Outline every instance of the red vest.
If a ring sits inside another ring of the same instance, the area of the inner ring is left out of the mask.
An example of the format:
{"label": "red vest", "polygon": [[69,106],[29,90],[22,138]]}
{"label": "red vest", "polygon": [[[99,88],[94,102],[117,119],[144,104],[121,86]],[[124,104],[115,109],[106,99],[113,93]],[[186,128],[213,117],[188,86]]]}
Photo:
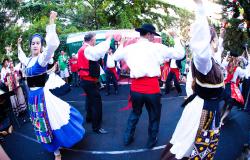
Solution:
{"label": "red vest", "polygon": [[100,67],[98,63],[99,62],[89,60],[86,58],[84,52],[87,46],[85,43],[78,51],[78,59],[77,63],[78,65],[78,73],[81,79],[82,79],[88,80],[95,81],[99,78],[100,74]]}
{"label": "red vest", "polygon": [[[226,79],[224,81],[225,84],[230,83],[233,78],[235,72],[237,68],[237,66],[236,66],[233,71],[234,72],[230,74],[228,70],[228,73]],[[236,80],[236,84],[239,85],[240,81],[240,80],[238,77]]]}

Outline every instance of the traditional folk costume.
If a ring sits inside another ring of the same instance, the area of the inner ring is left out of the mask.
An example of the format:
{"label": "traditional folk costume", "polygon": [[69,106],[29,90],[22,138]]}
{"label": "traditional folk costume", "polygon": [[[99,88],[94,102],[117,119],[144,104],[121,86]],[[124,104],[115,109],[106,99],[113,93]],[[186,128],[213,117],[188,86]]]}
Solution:
{"label": "traditional folk costume", "polygon": [[244,107],[245,111],[250,112],[250,69],[248,69],[248,71],[246,73],[245,78],[242,85],[243,90],[242,92],[244,99],[245,104]]}
{"label": "traditional folk costume", "polygon": [[[104,63],[106,76],[106,80],[107,94],[108,96],[110,93],[110,83],[114,83],[113,84],[115,90],[115,94],[118,94],[118,81],[119,77],[116,70],[117,62],[115,62],[114,57],[114,55],[112,54],[107,53],[104,58]],[[114,53],[114,49],[111,50],[113,50],[112,53]]]}
{"label": "traditional folk costume", "polygon": [[248,75],[247,71],[248,72],[250,67],[249,63],[245,69],[240,68],[242,67],[236,66],[233,68],[233,72],[231,74],[228,70],[228,62],[223,62],[224,65],[226,65],[227,71],[227,76],[225,80],[224,80],[226,87],[225,86],[225,91],[224,96],[226,101],[226,105],[229,105],[229,109],[231,109],[231,108],[234,104],[238,104],[239,106],[243,106],[244,104],[244,99],[242,95],[238,86],[239,86],[240,80],[239,78],[243,78],[247,76]]}
{"label": "traditional folk costume", "polygon": [[[160,69],[160,65],[167,59],[171,58],[175,59],[179,59],[183,58],[184,54],[184,50],[179,41],[176,39],[176,44],[174,48],[168,47],[162,44],[149,42],[151,41],[142,37],[137,41],[138,42],[125,47],[123,48],[121,44],[114,55],[116,61],[124,60],[128,66],[130,70],[130,77],[132,78],[131,89],[132,110],[129,116],[128,121],[127,128],[125,132],[124,139],[125,146],[132,142],[135,132],[136,126],[142,112],[142,107],[145,105],[149,115],[149,119],[148,140],[147,147],[151,149],[157,140],[157,135],[158,133],[161,114],[161,97],[159,84],[158,79],[161,73]],[[156,34],[153,26],[149,24],[144,24],[141,28],[135,29],[139,32],[145,28],[150,28]]]}
{"label": "traditional folk costume", "polygon": [[6,85],[7,84],[9,91],[14,91],[15,94],[11,96],[10,95],[10,99],[13,111],[16,116],[20,115],[18,114],[24,112],[26,109],[27,108],[25,98],[22,89],[19,84],[19,81],[20,77],[19,72],[14,70],[10,70],[10,72],[6,74],[5,81]]}
{"label": "traditional folk costume", "polygon": [[72,74],[72,86],[74,87],[78,87],[79,85],[79,81],[78,72],[77,74],[78,70],[77,58],[74,53],[74,57],[72,54],[72,57],[69,61],[70,70]]}
{"label": "traditional folk costume", "polygon": [[164,84],[166,82],[168,74],[169,74],[169,69],[170,65],[169,61],[168,61],[164,62],[164,63],[162,67],[161,74],[161,80]]}
{"label": "traditional folk costume", "polygon": [[100,66],[98,62],[99,59],[103,57],[108,50],[110,46],[111,40],[107,40],[103,42],[102,42],[95,46],[90,46],[89,44],[85,43],[83,45],[78,51],[78,63],[79,71],[78,73],[81,81],[80,82],[80,86],[82,87],[86,94],[86,101],[85,106],[87,114],[86,116],[86,120],[90,122],[92,122],[92,127],[93,131],[97,132],[101,129],[102,115],[102,103],[101,96],[99,92],[98,83],[98,79],[100,75]]}
{"label": "traditional folk costume", "polygon": [[71,90],[71,89],[70,85],[63,80],[60,76],[55,73],[57,69],[58,65],[57,67],[58,64],[54,63],[54,61],[52,58],[48,64],[47,71],[47,77],[46,86],[48,86],[50,92],[54,95],[58,97],[63,96],[70,92]]}
{"label": "traditional folk costume", "polygon": [[193,87],[187,87],[187,89],[193,89],[193,93],[184,103],[185,108],[169,143],[166,147],[162,155],[161,160],[194,159],[202,159],[204,160],[213,159],[218,142],[220,116],[219,111],[219,104],[223,90],[224,85],[222,72],[220,66],[212,56],[212,51],[210,45],[210,40],[211,38],[209,26],[202,6],[198,6],[199,10],[196,14],[196,21],[191,31],[192,38],[190,43],[193,53],[192,71],[188,77],[193,78]]}
{"label": "traditional folk costume", "polygon": [[[177,67],[177,61],[173,59],[170,62],[170,71],[167,78],[166,83],[166,90],[165,88],[166,92],[164,93],[169,94],[171,86],[171,81],[174,80],[174,84],[176,89],[179,94],[181,94],[182,90],[179,83],[180,79],[180,70],[178,65]],[[180,62],[179,65],[181,65]]]}
{"label": "traditional folk costume", "polygon": [[[79,112],[74,108],[67,103],[52,94],[49,90],[51,87],[49,83],[45,83],[46,79],[46,75],[47,67],[48,63],[59,44],[59,40],[56,32],[56,28],[55,24],[51,25],[48,25],[46,29],[47,33],[46,38],[47,46],[42,53],[35,57],[27,58],[19,45],[18,50],[18,56],[20,61],[26,66],[25,73],[27,77],[27,83],[29,87],[29,93],[28,100],[30,115],[31,120],[34,127],[35,133],[38,140],[43,146],[48,151],[56,153],[60,147],[71,147],[82,139],[85,133],[85,131],[82,125],[83,123],[83,118]],[[63,84],[57,81],[54,87],[58,87]],[[52,80],[56,82],[56,79]]]}

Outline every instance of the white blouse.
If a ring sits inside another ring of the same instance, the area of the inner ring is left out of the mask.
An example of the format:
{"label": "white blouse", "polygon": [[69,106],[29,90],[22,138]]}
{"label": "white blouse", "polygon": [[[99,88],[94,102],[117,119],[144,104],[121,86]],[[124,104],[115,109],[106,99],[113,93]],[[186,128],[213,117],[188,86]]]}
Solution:
{"label": "white blouse", "polygon": [[[216,63],[222,65],[221,60],[221,55],[224,49],[223,46],[223,38],[219,36],[219,41],[218,50],[217,52],[213,54],[211,47],[210,42],[211,37],[210,30],[205,11],[204,7],[198,4],[196,14],[196,19],[193,25],[192,26],[190,36],[191,34],[190,46],[192,50],[194,64],[197,70],[201,73],[205,75],[207,75],[212,68],[212,56]],[[191,70],[191,66],[190,64],[189,72],[187,75],[186,89],[187,95],[188,96],[192,95],[193,93],[192,87],[193,77]]]}
{"label": "white blouse", "polygon": [[48,25],[46,28],[46,36],[45,38],[47,46],[44,49],[43,47],[43,52],[37,56],[31,58],[26,57],[26,56],[22,49],[20,45],[18,47],[18,57],[21,63],[25,65],[26,67],[30,67],[34,65],[38,59],[38,63],[42,66],[45,67],[53,56],[54,54],[54,52],[58,47],[60,43],[58,36],[56,32],[56,25],[54,24],[51,25]]}
{"label": "white blouse", "polygon": [[190,46],[193,54],[193,58],[194,64],[197,70],[202,73],[202,74],[207,75],[210,70],[211,70],[212,66],[212,50],[210,45],[210,41],[211,37],[209,25],[207,19],[205,12],[205,9],[200,5],[199,4],[196,13],[196,19],[194,23],[191,28],[191,35]]}

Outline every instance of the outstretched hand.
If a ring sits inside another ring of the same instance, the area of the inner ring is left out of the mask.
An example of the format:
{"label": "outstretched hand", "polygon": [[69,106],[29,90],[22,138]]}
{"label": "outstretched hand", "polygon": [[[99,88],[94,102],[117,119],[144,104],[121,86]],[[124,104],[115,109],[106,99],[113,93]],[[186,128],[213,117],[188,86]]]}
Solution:
{"label": "outstretched hand", "polygon": [[18,39],[18,45],[20,45],[22,41],[22,38],[20,36]]}
{"label": "outstretched hand", "polygon": [[53,11],[51,11],[50,14],[50,24],[54,24],[57,17],[57,12]]}

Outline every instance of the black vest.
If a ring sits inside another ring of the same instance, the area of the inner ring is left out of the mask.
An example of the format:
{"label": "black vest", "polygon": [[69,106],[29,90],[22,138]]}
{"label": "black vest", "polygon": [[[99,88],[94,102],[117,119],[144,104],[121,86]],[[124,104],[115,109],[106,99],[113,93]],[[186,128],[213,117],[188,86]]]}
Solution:
{"label": "black vest", "polygon": [[204,87],[200,85],[196,82],[196,79],[202,83],[207,84],[213,85],[222,84],[224,80],[223,74],[221,69],[219,65],[212,59],[212,67],[210,71],[209,71],[207,75],[204,75],[198,71],[195,67],[194,62],[192,62],[192,73],[194,81],[193,86],[194,93],[198,95],[203,99],[211,99],[218,98],[221,96],[224,89],[224,86],[216,87],[212,88],[206,87]]}
{"label": "black vest", "polygon": [[36,76],[31,77],[27,77],[27,83],[28,87],[44,87],[47,79],[47,73],[46,73]]}

